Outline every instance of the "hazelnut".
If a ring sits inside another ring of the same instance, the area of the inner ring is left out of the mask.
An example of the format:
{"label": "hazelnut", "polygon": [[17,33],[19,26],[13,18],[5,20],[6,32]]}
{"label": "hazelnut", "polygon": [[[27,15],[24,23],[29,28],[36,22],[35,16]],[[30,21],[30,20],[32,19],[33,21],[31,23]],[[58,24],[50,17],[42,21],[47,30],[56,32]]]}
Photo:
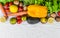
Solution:
{"label": "hazelnut", "polygon": [[50,16],[54,18],[56,17],[56,13],[52,13]]}
{"label": "hazelnut", "polygon": [[20,1],[19,6],[23,6],[23,3],[21,2]]}
{"label": "hazelnut", "polygon": [[58,22],[60,22],[60,17],[58,16],[54,19]]}
{"label": "hazelnut", "polygon": [[19,5],[19,1],[14,1],[14,3],[15,5]]}

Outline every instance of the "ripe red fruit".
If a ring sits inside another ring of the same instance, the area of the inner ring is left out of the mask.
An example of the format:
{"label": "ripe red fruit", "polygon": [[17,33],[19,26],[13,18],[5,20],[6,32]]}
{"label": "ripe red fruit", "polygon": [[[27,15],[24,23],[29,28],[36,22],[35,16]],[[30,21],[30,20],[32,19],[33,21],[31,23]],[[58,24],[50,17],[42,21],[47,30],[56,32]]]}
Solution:
{"label": "ripe red fruit", "polygon": [[17,19],[21,19],[21,16],[17,16]]}
{"label": "ripe red fruit", "polygon": [[17,19],[17,24],[23,23],[22,22],[22,20],[21,19]]}
{"label": "ripe red fruit", "polygon": [[9,2],[8,2],[4,5],[7,7],[9,7]]}
{"label": "ripe red fruit", "polygon": [[14,4],[13,3],[13,2],[9,2],[9,6]]}
{"label": "ripe red fruit", "polygon": [[9,8],[7,7],[5,7],[5,10],[9,10]]}
{"label": "ripe red fruit", "polygon": [[58,11],[58,16],[60,16],[60,11]]}
{"label": "ripe red fruit", "polygon": [[4,6],[4,8],[8,10],[9,8],[9,2],[7,2]]}
{"label": "ripe red fruit", "polygon": [[19,12],[23,11],[23,7],[18,7]]}
{"label": "ripe red fruit", "polygon": [[11,11],[6,9],[6,13],[10,12]]}
{"label": "ripe red fruit", "polygon": [[20,1],[19,6],[23,6],[23,3],[21,2]]}

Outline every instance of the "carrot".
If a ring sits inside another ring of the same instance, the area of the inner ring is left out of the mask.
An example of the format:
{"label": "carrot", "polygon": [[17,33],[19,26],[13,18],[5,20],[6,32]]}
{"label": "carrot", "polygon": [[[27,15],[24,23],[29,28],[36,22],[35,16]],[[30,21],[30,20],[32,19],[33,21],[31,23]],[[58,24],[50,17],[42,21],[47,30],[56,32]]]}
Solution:
{"label": "carrot", "polygon": [[7,14],[2,4],[0,2],[0,8],[4,16],[7,17]]}
{"label": "carrot", "polygon": [[21,16],[27,14],[27,12],[25,11],[21,12],[20,12],[13,14],[8,14],[8,16]]}

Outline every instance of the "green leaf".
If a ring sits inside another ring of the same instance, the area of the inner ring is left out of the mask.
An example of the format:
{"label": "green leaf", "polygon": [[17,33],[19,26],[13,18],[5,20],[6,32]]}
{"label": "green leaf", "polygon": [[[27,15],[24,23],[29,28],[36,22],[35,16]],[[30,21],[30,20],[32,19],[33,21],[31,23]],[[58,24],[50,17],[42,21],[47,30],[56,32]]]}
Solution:
{"label": "green leaf", "polygon": [[41,0],[38,0],[38,4],[42,3],[41,2]]}
{"label": "green leaf", "polygon": [[0,3],[1,1],[4,5],[6,2],[6,0],[0,0]]}
{"label": "green leaf", "polygon": [[29,5],[29,0],[24,0],[24,5]]}
{"label": "green leaf", "polygon": [[18,0],[21,1],[23,0]]}
{"label": "green leaf", "polygon": [[39,1],[35,0],[35,4],[38,4],[38,2]]}
{"label": "green leaf", "polygon": [[60,9],[60,2],[58,6]]}
{"label": "green leaf", "polygon": [[34,4],[35,2],[35,0],[29,0],[30,5],[31,4]]}
{"label": "green leaf", "polygon": [[49,4],[47,3],[49,2],[45,2],[45,6],[49,7],[48,6]]}
{"label": "green leaf", "polygon": [[15,0],[0,0],[0,3],[1,1],[4,5],[6,2],[10,2]]}
{"label": "green leaf", "polygon": [[57,12],[58,10],[58,6],[53,6],[53,12]]}
{"label": "green leaf", "polygon": [[8,0],[5,2],[10,2],[14,0]]}
{"label": "green leaf", "polygon": [[48,7],[48,8],[50,12],[50,14],[53,13],[52,7]]}

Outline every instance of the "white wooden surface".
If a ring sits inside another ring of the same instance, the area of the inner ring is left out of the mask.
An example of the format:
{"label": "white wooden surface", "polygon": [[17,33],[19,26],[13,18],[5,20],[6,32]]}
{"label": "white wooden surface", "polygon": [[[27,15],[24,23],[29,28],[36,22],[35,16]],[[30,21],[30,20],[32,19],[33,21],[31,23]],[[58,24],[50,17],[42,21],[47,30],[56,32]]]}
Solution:
{"label": "white wooden surface", "polygon": [[[41,23],[39,23],[34,25],[30,25],[30,24],[28,24],[27,22],[22,22],[22,24],[19,24],[19,25],[18,24],[12,25],[9,23],[9,18],[8,21],[6,23],[0,23],[0,38],[60,38],[60,23],[55,22],[53,24],[48,24],[48,23],[47,24],[41,24]],[[1,12],[0,12],[1,13]],[[1,14],[0,15],[1,15]],[[9,17],[10,18],[10,17]]]}

